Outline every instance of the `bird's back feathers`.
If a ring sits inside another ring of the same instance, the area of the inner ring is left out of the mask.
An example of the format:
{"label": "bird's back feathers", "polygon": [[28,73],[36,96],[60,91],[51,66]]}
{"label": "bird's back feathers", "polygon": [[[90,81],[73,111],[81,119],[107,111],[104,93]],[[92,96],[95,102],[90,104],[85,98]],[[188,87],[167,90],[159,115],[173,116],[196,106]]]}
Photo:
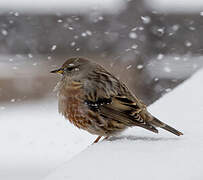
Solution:
{"label": "bird's back feathers", "polygon": [[[88,105],[90,109],[98,113],[103,117],[107,117],[107,120],[112,120],[127,127],[136,126],[142,127],[155,133],[159,133],[156,127],[162,128],[176,135],[182,135],[182,133],[173,128],[154,117],[147,111],[146,107],[137,97],[133,95],[127,87],[115,77],[108,72],[104,68],[99,68],[92,72],[91,73],[91,80],[88,84],[88,90],[87,95],[85,100]],[[97,80],[100,78],[100,81],[95,81],[93,77]]]}

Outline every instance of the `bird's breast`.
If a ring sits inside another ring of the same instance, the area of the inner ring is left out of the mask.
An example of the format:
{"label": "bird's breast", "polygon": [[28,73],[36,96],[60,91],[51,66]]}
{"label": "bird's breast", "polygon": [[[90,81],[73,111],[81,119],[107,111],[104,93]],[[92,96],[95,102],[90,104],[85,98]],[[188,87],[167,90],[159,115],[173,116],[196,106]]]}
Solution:
{"label": "bird's breast", "polygon": [[63,114],[69,121],[79,128],[85,129],[88,125],[89,122],[85,115],[85,110],[84,97],[84,93],[82,89],[82,85],[78,82],[73,82],[66,87],[62,88],[59,92],[59,112]]}

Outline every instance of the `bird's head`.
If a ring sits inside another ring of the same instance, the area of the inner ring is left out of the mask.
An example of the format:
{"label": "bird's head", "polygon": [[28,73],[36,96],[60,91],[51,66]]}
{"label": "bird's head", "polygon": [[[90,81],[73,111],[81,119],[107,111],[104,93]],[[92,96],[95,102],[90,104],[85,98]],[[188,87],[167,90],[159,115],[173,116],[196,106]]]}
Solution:
{"label": "bird's head", "polygon": [[74,58],[69,58],[61,67],[61,68],[51,71],[50,73],[55,73],[60,74],[65,77],[73,78],[73,79],[77,78],[81,78],[83,74],[84,75],[87,74],[88,71],[92,69],[91,68],[94,63],[86,59],[79,57],[72,57]]}

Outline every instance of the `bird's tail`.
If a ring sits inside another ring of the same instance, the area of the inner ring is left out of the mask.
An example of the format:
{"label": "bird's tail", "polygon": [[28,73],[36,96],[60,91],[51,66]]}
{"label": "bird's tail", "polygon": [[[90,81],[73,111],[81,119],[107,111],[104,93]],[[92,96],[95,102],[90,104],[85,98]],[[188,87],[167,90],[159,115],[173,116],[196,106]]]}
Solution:
{"label": "bird's tail", "polygon": [[152,121],[149,123],[157,127],[159,127],[168,131],[178,136],[183,135],[183,133],[168,125],[162,122],[155,117],[153,117]]}

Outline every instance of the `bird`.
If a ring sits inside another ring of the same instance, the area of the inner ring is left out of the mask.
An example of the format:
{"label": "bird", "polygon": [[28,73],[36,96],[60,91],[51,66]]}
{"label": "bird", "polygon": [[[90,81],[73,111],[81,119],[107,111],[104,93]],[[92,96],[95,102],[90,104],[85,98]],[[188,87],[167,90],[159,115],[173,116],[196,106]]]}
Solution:
{"label": "bird", "polygon": [[183,133],[168,125],[158,119],[148,112],[146,105],[131,92],[127,86],[101,65],[93,61],[83,57],[71,57],[58,69],[50,71],[52,73],[56,73],[62,75],[60,81],[56,84],[56,89],[58,96],[58,111],[67,119],[78,128],[88,131],[90,133],[98,136],[93,143],[97,143],[103,136],[105,140],[111,136],[114,136],[120,133],[129,127],[138,126],[155,133],[159,133],[157,128],[161,128],[178,136],[183,135]]}

